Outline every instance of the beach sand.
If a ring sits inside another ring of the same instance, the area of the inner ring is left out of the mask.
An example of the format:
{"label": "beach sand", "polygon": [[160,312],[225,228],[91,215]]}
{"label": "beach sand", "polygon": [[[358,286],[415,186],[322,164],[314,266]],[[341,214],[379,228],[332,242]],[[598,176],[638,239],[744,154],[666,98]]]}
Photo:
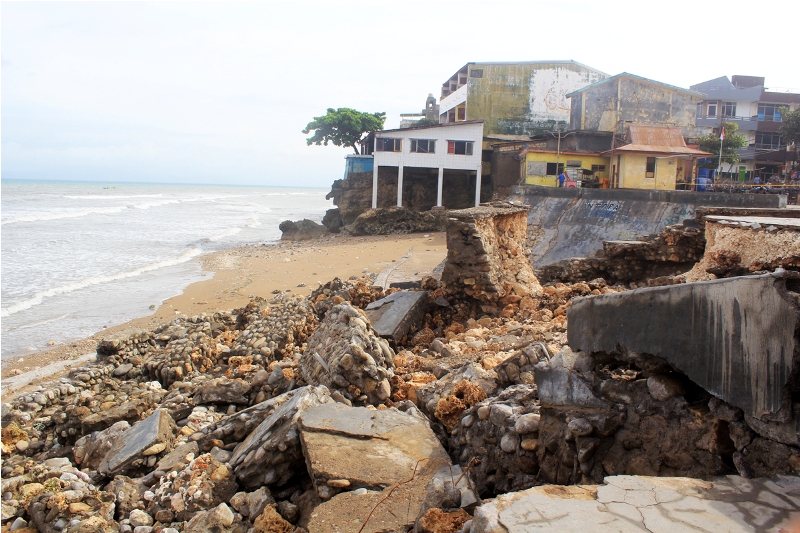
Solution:
{"label": "beach sand", "polygon": [[[428,275],[444,260],[447,251],[444,232],[440,233],[360,237],[333,235],[310,241],[298,242],[283,242],[271,245],[251,245],[204,255],[201,259],[207,279],[189,285],[182,294],[166,300],[150,315],[102,330],[87,338],[54,346],[52,349],[2,361],[2,379],[43,368],[54,363],[73,360],[95,351],[97,342],[105,336],[130,328],[150,329],[181,316],[188,316],[243,307],[254,295],[270,299],[275,291],[287,291],[304,296],[336,277],[346,279],[352,276],[361,276],[368,272],[385,274],[379,278],[387,284],[396,281],[418,280],[424,275]],[[31,374],[30,385],[36,385],[42,380],[58,377],[69,371],[67,367],[46,376]]]}

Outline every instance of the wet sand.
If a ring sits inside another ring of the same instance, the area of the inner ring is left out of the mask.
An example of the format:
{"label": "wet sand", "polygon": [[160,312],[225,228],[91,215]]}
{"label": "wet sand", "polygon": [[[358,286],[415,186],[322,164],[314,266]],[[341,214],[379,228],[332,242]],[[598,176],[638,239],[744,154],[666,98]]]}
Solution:
{"label": "wet sand", "polygon": [[[385,273],[381,278],[387,284],[397,280],[415,280],[429,274],[446,256],[445,233],[358,237],[334,235],[310,241],[269,245],[251,245],[201,256],[204,272],[208,278],[190,285],[179,295],[164,301],[151,315],[104,329],[89,337],[55,346],[52,349],[2,361],[2,377],[4,381],[9,377],[43,368],[54,363],[72,360],[95,351],[96,343],[105,336],[130,328],[152,328],[180,316],[189,316],[242,307],[254,296],[269,298],[277,291],[287,291],[304,296],[336,277],[344,279],[368,273]],[[65,374],[69,366],[49,375],[30,374],[31,385]]]}

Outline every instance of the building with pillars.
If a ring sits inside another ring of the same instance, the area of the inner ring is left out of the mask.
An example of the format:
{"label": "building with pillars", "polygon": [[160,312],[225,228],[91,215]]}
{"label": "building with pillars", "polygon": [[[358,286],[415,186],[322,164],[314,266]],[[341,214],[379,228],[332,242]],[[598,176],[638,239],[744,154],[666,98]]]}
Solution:
{"label": "building with pillars", "polygon": [[396,205],[421,210],[439,207],[462,208],[467,195],[472,201],[468,204],[477,206],[481,200],[481,145],[483,137],[483,120],[456,123],[416,127],[372,132],[361,144],[364,155],[373,155],[373,174],[372,207],[390,207],[379,201],[379,191],[393,185],[396,189]]}

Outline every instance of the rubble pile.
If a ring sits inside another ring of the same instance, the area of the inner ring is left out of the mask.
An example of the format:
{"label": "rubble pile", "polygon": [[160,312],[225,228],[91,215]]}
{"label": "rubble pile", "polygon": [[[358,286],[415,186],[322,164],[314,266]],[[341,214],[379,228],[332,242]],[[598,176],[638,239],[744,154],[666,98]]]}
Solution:
{"label": "rubble pile", "polygon": [[[430,532],[513,531],[541,522],[555,499],[584,513],[605,506],[615,521],[619,494],[667,489],[695,503],[708,496],[712,482],[687,480],[677,487],[673,478],[732,476],[719,487],[745,486],[745,478],[800,472],[800,353],[797,275],[786,273],[628,290],[599,278],[571,283],[539,283],[525,258],[525,207],[497,204],[452,214],[448,227],[448,261],[442,282],[426,277],[418,291],[383,290],[372,285],[374,278],[332,280],[304,299],[280,294],[270,300],[255,298],[243,309],[178,319],[149,331],[133,330],[99,342],[97,362],[72,370],[68,377],[2,404],[2,531],[173,533],[214,531],[218,533],[408,531]],[[767,490],[796,499],[794,478],[777,478]],[[689,251],[692,234],[676,232],[674,244]],[[669,250],[652,248],[648,261],[664,259]],[[537,514],[519,510],[528,501]]]}
{"label": "rubble pile", "polygon": [[605,241],[601,250],[592,257],[569,259],[541,267],[536,270],[537,277],[544,282],[552,281],[573,282],[598,278],[603,278],[609,283],[626,283],[633,287],[671,284],[674,277],[690,268],[703,257],[706,242],[703,230],[695,220],[688,220],[681,224],[667,226],[662,233],[643,237],[635,241]]}

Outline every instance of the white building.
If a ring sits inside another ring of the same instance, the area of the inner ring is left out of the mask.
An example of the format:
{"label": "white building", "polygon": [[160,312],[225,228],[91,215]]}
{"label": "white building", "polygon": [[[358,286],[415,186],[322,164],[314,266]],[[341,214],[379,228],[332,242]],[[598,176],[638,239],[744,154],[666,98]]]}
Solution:
{"label": "white building", "polygon": [[378,199],[378,177],[380,167],[397,167],[397,206],[403,206],[403,168],[438,169],[437,196],[436,207],[443,207],[442,200],[444,176],[446,170],[475,171],[475,207],[480,203],[483,120],[478,120],[403,129],[383,130],[372,133],[366,141],[367,151],[371,150],[374,158],[373,173],[372,207],[377,209]]}

